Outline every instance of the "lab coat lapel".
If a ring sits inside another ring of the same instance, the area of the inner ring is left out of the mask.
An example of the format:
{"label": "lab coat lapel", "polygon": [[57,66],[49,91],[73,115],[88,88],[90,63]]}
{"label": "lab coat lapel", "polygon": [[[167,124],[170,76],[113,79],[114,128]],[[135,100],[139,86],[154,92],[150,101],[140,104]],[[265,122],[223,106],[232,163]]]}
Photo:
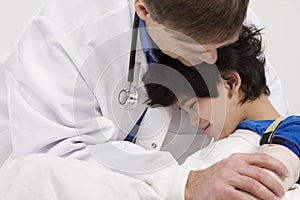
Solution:
{"label": "lab coat lapel", "polygon": [[[142,122],[138,133],[138,137],[135,143],[145,148],[145,149],[158,150],[160,149],[167,133],[170,122],[171,121],[172,111],[170,108],[161,108],[163,107],[153,108],[149,107],[145,116]],[[142,79],[144,75],[148,69],[148,66],[145,55],[142,50],[141,43],[138,39],[138,47],[139,51],[137,53],[136,62],[141,64],[135,71],[135,79],[137,82],[136,84],[140,86],[140,92],[141,96],[140,103],[143,103],[145,107],[146,105],[147,96]]]}

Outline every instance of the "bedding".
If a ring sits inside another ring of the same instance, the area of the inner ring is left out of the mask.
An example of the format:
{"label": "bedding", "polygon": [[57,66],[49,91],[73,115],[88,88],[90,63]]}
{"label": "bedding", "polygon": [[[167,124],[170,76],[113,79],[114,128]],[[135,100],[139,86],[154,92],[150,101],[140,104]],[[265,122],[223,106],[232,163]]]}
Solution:
{"label": "bedding", "polygon": [[102,168],[96,163],[57,157],[44,154],[33,154],[10,161],[4,164],[0,170],[0,192],[1,200],[88,200],[113,199],[136,200],[162,200],[162,198],[148,185],[145,182]]}

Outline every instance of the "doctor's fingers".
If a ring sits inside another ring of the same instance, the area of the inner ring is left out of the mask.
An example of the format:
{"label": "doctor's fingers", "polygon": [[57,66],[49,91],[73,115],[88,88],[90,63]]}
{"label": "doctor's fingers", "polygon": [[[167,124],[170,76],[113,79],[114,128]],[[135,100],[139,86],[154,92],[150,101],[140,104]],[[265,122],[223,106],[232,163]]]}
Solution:
{"label": "doctor's fingers", "polygon": [[[231,186],[244,191],[248,192],[261,199],[271,200],[275,199],[284,195],[284,189],[280,183],[271,175],[267,171],[267,170],[258,166],[253,165],[252,162],[249,162],[249,158],[252,154],[235,154],[222,161],[225,169],[231,168],[232,172],[226,174],[222,173],[221,175]],[[262,156],[257,156],[258,159]],[[231,173],[235,171],[237,173]],[[256,162],[253,163],[257,164]]]}
{"label": "doctor's fingers", "polygon": [[[272,192],[272,189],[267,189],[273,184],[275,184],[276,180],[274,182],[270,182],[266,180],[272,180],[267,178],[266,179],[263,184],[260,181],[246,175],[242,174],[232,179],[230,185],[235,188],[238,189],[240,193],[244,193],[244,195],[247,195],[249,199],[261,199],[268,200],[281,199],[278,197],[282,197],[284,195],[277,195]],[[280,184],[274,187],[280,187],[281,188]],[[280,191],[284,189],[283,188],[278,190]]]}
{"label": "doctor's fingers", "polygon": [[221,161],[210,167],[204,170],[197,171],[191,172],[192,176],[189,177],[186,190],[186,200],[201,200],[205,199],[216,200],[231,200],[235,199],[240,200],[257,200],[253,196],[245,192],[237,190],[234,183],[244,182],[242,181],[246,178],[238,174],[237,169],[229,168],[230,164],[226,166],[226,162]]}
{"label": "doctor's fingers", "polygon": [[289,172],[285,165],[277,159],[265,153],[255,153],[251,154],[236,154],[237,157],[241,156],[245,157],[244,160],[249,164],[259,167],[268,169],[275,172],[275,173],[281,177],[287,177],[289,176]]}
{"label": "doctor's fingers", "polygon": [[216,200],[231,200],[235,199],[240,200],[259,200],[250,194],[246,192],[235,189],[237,188],[231,187],[226,185],[226,186],[223,187],[223,192],[221,197]]}

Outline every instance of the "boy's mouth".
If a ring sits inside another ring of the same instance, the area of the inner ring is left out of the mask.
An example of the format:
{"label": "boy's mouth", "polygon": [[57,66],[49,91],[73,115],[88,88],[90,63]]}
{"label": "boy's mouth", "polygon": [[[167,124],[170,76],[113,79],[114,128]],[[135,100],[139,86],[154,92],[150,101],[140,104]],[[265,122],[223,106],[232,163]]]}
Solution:
{"label": "boy's mouth", "polygon": [[211,127],[211,125],[209,122],[209,124],[203,127],[200,128],[204,131],[204,132],[208,138],[211,138],[212,136],[210,132],[212,131],[210,131]]}

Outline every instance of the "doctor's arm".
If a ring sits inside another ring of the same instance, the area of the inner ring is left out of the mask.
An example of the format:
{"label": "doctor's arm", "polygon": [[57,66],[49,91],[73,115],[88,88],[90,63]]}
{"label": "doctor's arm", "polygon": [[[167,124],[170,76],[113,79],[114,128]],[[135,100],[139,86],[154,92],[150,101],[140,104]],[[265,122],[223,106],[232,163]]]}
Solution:
{"label": "doctor's arm", "polygon": [[46,153],[59,156],[81,159],[88,159],[89,154],[84,150],[87,144],[93,145],[94,144],[107,142],[112,136],[114,129],[113,124],[107,119],[101,116],[97,108],[95,100],[84,84],[73,62],[68,56],[66,52],[60,47],[55,38],[60,37],[68,38],[65,33],[49,20],[41,16],[37,16],[32,21],[7,62],[6,80],[8,87],[8,104],[12,134],[12,138],[13,152],[16,157],[32,153]]}
{"label": "doctor's arm", "polygon": [[[76,47],[77,41],[72,39],[81,33],[76,32],[82,27],[76,28],[74,33],[70,30],[65,30],[60,21],[44,15],[45,11],[35,17],[31,21],[17,45],[6,62],[5,79],[8,89],[7,98],[12,138],[13,157],[15,158],[34,153],[43,153],[56,156],[93,162],[101,168],[112,170],[137,178],[151,185],[155,185],[155,173],[163,168],[178,167],[176,160],[167,152],[158,151],[154,152],[145,150],[137,145],[122,141],[115,141],[115,127],[111,120],[103,116],[95,95],[81,73],[81,66],[82,62],[77,58],[81,58],[83,49],[92,51],[91,43],[95,42],[94,38],[83,38],[95,29],[85,26],[80,41],[89,43],[81,48]],[[188,171],[184,171],[180,174],[173,174],[168,177],[187,177]],[[128,12],[126,1],[121,1],[125,3],[122,14],[127,16]],[[98,68],[100,63],[94,62],[93,67]],[[161,190],[159,187],[156,193],[160,194]],[[100,56],[107,56],[104,51]],[[55,17],[60,17],[53,12]],[[117,52],[112,46],[112,51]],[[174,195],[178,197],[178,191]]]}
{"label": "doctor's arm", "polygon": [[[81,25],[74,31],[69,27],[65,27],[63,22],[69,25],[76,26],[71,23],[67,23],[69,19],[66,15],[59,19],[54,19],[61,17],[58,13],[54,6],[52,15],[48,8],[36,16],[31,21],[9,57],[6,61],[5,79],[8,88],[7,96],[10,124],[12,131],[12,137],[13,155],[17,157],[28,154],[35,153],[45,153],[58,156],[86,160],[94,159],[88,148],[94,146],[99,146],[113,140],[115,132],[115,126],[108,118],[103,116],[93,90],[89,86],[86,81],[81,72],[82,58],[94,49],[86,45],[79,49],[76,45],[78,41],[73,38],[79,34],[83,34],[88,35],[89,27],[82,28]],[[65,7],[57,0],[58,9],[62,9]],[[80,37],[83,41],[96,38],[81,38],[84,36]],[[127,4],[124,4],[124,10],[127,10]],[[64,12],[73,12],[71,9]],[[81,2],[85,5],[85,0]],[[99,18],[106,14],[100,15]],[[75,18],[75,22],[79,23]],[[92,66],[96,68],[100,66]]]}
{"label": "doctor's arm", "polygon": [[185,196],[186,199],[235,199],[248,200],[253,198],[240,190],[247,192],[259,198],[259,199],[272,200],[279,197],[283,197],[284,191],[282,187],[275,178],[268,174],[263,168],[266,168],[276,172],[281,177],[286,177],[288,174],[286,167],[276,159],[266,154],[245,154],[237,153],[223,160],[204,170],[195,171],[191,171],[186,185]]}

